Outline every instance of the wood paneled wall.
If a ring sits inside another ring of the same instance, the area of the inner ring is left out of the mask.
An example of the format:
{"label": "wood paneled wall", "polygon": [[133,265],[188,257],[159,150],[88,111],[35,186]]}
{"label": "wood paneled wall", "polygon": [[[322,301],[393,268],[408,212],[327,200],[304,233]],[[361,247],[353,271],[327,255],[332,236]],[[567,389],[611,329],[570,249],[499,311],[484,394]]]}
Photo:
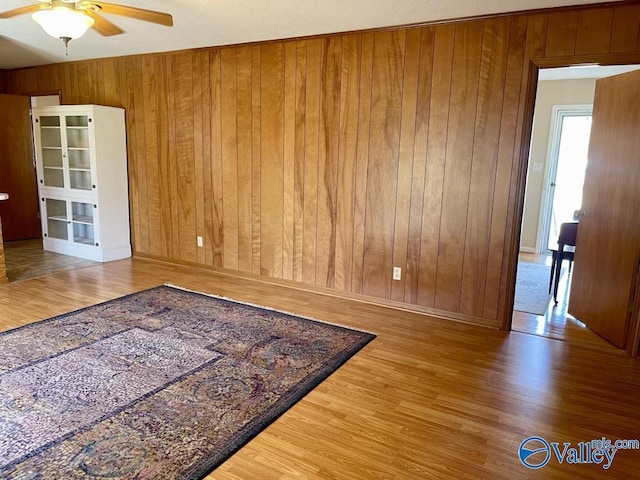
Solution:
{"label": "wood paneled wall", "polygon": [[[361,294],[382,302],[398,302],[407,307],[492,325],[502,325],[511,293],[508,287],[513,266],[523,189],[520,152],[528,140],[528,115],[530,59],[639,53],[640,5],[626,5],[516,15],[438,25],[162,54],[155,54],[10,70],[6,83],[8,94],[61,90],[63,103],[93,103],[125,107],[127,119],[133,249],[137,254],[213,267],[349,294]],[[392,281],[392,267],[403,267],[402,281]],[[204,237],[204,249],[196,246],[196,236]]]}

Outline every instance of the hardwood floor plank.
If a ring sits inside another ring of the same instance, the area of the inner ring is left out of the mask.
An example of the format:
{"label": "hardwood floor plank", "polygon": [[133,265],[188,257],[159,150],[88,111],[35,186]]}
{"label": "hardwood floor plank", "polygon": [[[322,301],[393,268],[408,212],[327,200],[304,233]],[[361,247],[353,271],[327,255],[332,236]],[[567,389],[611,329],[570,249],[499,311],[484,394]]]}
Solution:
{"label": "hardwood floor plank", "polygon": [[[625,355],[588,330],[569,329],[563,341],[515,332],[507,332],[432,318],[423,315],[347,300],[206,270],[135,258],[45,276],[0,286],[0,330],[5,330],[165,283],[272,307],[377,333],[378,337],[206,478],[215,479],[429,479],[455,478],[527,479],[533,476],[517,459],[518,446],[526,437],[537,434],[550,441],[573,443],[606,437],[613,439],[635,439],[640,431],[640,362]],[[602,466],[559,464],[554,458],[540,472],[540,478],[567,479],[599,479],[605,475]],[[613,478],[635,478],[640,451],[619,450],[607,475]]]}

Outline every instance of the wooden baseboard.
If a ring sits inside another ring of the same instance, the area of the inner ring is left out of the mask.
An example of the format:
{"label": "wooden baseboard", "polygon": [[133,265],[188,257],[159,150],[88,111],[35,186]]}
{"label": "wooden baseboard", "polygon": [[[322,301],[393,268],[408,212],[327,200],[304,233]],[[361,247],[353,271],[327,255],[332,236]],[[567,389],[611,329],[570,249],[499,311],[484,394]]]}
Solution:
{"label": "wooden baseboard", "polygon": [[331,297],[350,300],[360,303],[379,306],[397,310],[420,314],[430,317],[493,328],[500,328],[500,323],[496,320],[451,312],[444,311],[423,306],[406,303],[388,299],[384,299],[356,293],[339,291],[324,287],[312,286],[292,281],[260,276],[255,274],[243,272],[189,262],[168,259],[161,257],[134,252],[132,257],[137,260],[151,261],[184,266],[200,269],[221,275],[253,281],[275,286]]}

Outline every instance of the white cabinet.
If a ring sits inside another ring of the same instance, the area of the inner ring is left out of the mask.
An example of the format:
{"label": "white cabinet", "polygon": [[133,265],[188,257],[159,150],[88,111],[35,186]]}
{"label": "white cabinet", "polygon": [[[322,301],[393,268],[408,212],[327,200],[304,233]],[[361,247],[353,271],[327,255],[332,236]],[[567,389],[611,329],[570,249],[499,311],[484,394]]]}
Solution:
{"label": "white cabinet", "polygon": [[131,256],[125,126],[124,110],[119,108],[91,105],[66,105],[34,108],[33,119],[44,250],[100,261],[111,261]]}

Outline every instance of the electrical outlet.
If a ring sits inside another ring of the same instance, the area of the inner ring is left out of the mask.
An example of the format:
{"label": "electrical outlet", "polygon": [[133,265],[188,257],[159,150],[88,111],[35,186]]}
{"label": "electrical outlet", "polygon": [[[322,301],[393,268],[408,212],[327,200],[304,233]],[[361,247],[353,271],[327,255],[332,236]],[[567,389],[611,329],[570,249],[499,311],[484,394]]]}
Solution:
{"label": "electrical outlet", "polygon": [[204,243],[203,242],[203,237],[201,236],[197,236],[197,246],[199,247],[203,247]]}
{"label": "electrical outlet", "polygon": [[401,280],[402,270],[400,267],[394,267],[393,270],[393,279],[396,280]]}

